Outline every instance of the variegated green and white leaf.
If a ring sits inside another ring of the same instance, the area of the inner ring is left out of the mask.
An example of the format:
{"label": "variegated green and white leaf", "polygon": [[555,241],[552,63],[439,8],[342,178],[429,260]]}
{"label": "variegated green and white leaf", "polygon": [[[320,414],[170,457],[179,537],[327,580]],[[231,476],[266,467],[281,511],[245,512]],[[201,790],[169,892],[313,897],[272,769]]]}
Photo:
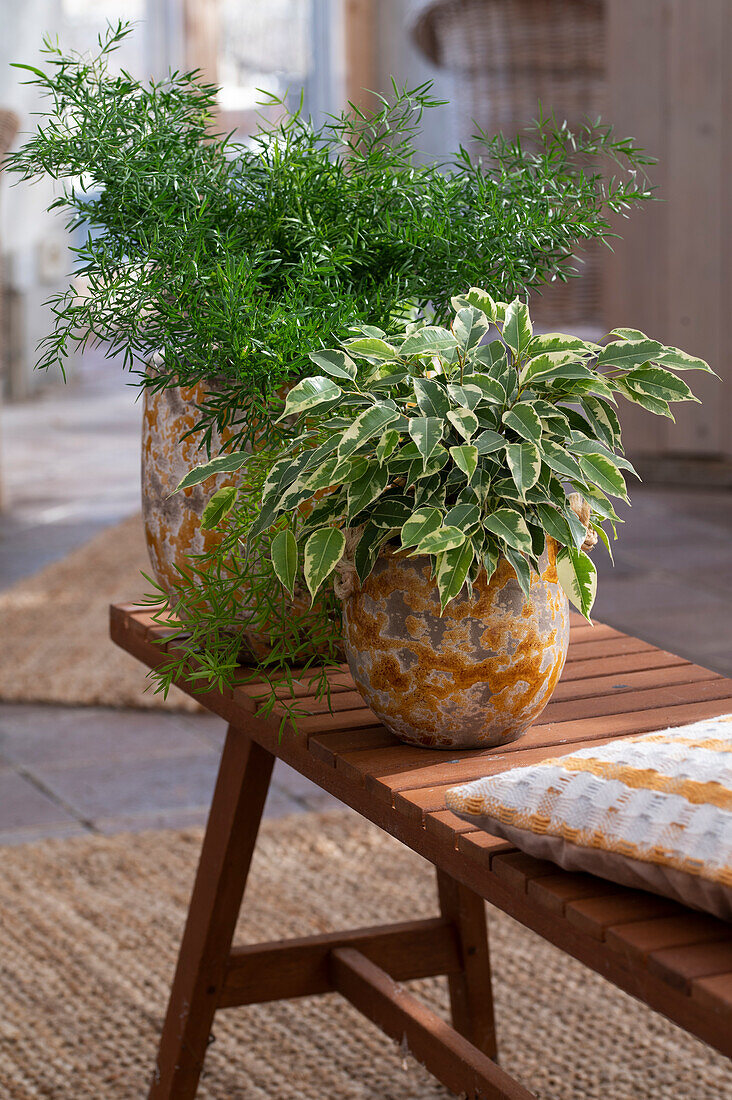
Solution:
{"label": "variegated green and white leaf", "polygon": [[[502,385],[498,380],[483,374],[471,374],[465,376],[463,382],[463,388],[473,390],[475,387],[481,391],[481,400],[490,403],[500,405],[504,404],[506,400],[506,392]],[[474,409],[475,405],[467,405]]]}
{"label": "variegated green and white leaf", "polygon": [[522,386],[528,386],[537,387],[541,384],[551,383],[561,380],[592,379],[596,376],[593,371],[582,362],[578,360],[576,354],[569,352],[549,352],[540,354],[528,361],[523,368],[520,380]]}
{"label": "variegated green and white leaf", "polygon": [[605,493],[617,496],[627,501],[627,492],[624,479],[622,474],[611,460],[606,455],[594,454],[582,454],[577,458],[586,480],[595,485]]}
{"label": "variegated green and white leaf", "polygon": [[464,585],[474,557],[474,550],[471,540],[466,540],[462,545],[447,551],[443,555],[437,573],[437,581],[442,613],[450,600],[458,596]]}
{"label": "variegated green and white leaf", "polygon": [[672,347],[663,347],[661,353],[653,357],[655,363],[677,370],[700,370],[711,373],[715,373],[711,368],[708,363],[701,359],[692,356],[680,349]]}
{"label": "variegated green and white leaf", "polygon": [[541,455],[535,444],[528,442],[511,444],[506,446],[506,458],[512,478],[521,496],[525,497],[526,492],[536,484],[541,470]]}
{"label": "variegated green and white leaf", "polygon": [[672,373],[660,367],[640,367],[629,372],[624,379],[625,386],[637,393],[645,394],[668,402],[685,401],[699,402],[689,387]]}
{"label": "variegated green and white leaf", "polygon": [[609,335],[618,337],[622,340],[640,341],[649,339],[646,334],[637,329],[627,328],[614,328]]}
{"label": "variegated green and white leaf", "polygon": [[648,339],[640,340],[626,340],[614,341],[604,346],[598,356],[597,361],[598,366],[612,366],[629,370],[655,359],[662,353],[663,347],[659,342]]}
{"label": "variegated green and white leaf", "polygon": [[447,329],[437,326],[424,326],[407,337],[401,346],[400,353],[402,359],[415,356],[450,353],[458,346],[454,334]]}
{"label": "variegated green and white leaf", "polygon": [[304,572],[306,583],[313,599],[319,588],[333,571],[341,558],[345,547],[345,536],[341,530],[332,527],[328,527],[315,532],[308,538],[304,548]]}
{"label": "variegated green and white leaf", "polygon": [[409,433],[420,453],[423,463],[423,471],[426,470],[427,462],[443,437],[444,423],[441,418],[430,416],[413,417],[409,421]]}
{"label": "variegated green and white leaf", "polygon": [[505,312],[502,335],[505,342],[514,353],[517,359],[523,357],[531,340],[533,330],[527,305],[516,298],[508,306]]}
{"label": "variegated green and white leaf", "polygon": [[315,376],[302,379],[287,395],[284,412],[277,420],[281,421],[291,415],[300,416],[307,412],[325,409],[334,405],[341,399],[343,392],[339,386],[329,378],[324,376]]}
{"label": "variegated green and white leaf", "polygon": [[485,429],[474,441],[479,455],[486,455],[502,449],[506,443],[505,437],[498,433],[489,429]]}
{"label": "variegated green and white leaf", "polygon": [[442,515],[437,507],[424,507],[416,509],[402,527],[401,532],[401,542],[403,547],[415,546],[425,537],[442,527]]}
{"label": "variegated green and white leaf", "polygon": [[413,382],[414,391],[418,406],[424,416],[444,418],[450,408],[450,404],[445,387],[441,384],[431,379],[415,378]]}
{"label": "variegated green and white leaf", "polygon": [[216,491],[207,502],[202,513],[201,524],[202,529],[213,529],[231,512],[236,503],[239,490],[234,486],[225,486]]}
{"label": "variegated green and white leaf", "polygon": [[530,594],[531,578],[531,567],[523,554],[509,546],[506,546],[503,551],[506,558],[513,568],[520,587],[525,597],[528,599]]}
{"label": "variegated green and white leaf", "polygon": [[475,306],[469,305],[458,311],[452,326],[454,334],[461,348],[466,352],[477,346],[488,331],[490,326],[488,319],[484,312]]}
{"label": "variegated green and white leaf", "polygon": [[590,621],[590,614],[595,598],[597,582],[597,574],[594,564],[588,556],[582,551],[570,546],[561,548],[557,555],[557,571],[559,582],[571,603]]}
{"label": "variegated green and white leaf", "polygon": [[350,521],[384,492],[388,479],[388,472],[385,466],[371,466],[364,475],[349,485],[347,498],[348,502],[348,517]]}
{"label": "variegated green and white leaf", "polygon": [[668,402],[645,393],[638,392],[625,384],[625,378],[616,378],[615,384],[617,388],[627,399],[654,414],[664,416],[670,420],[675,421]]}
{"label": "variegated green and white leaf", "polygon": [[[545,532],[553,538],[561,545],[577,545],[568,521],[562,513],[550,504],[537,503],[535,507],[538,518]],[[584,529],[580,523],[581,530],[580,547],[584,539]]]}
{"label": "variegated green and white leaf", "polygon": [[502,415],[502,421],[506,427],[510,428],[529,442],[536,443],[540,441],[542,433],[542,425],[538,414],[529,402],[521,401]]}
{"label": "variegated green and white leaf", "polygon": [[476,287],[471,287],[467,293],[463,295],[454,296],[451,300],[453,308],[456,312],[467,306],[473,306],[484,314],[491,323],[497,319],[497,311],[496,304],[488,292]]}
{"label": "variegated green and white leaf", "polygon": [[357,374],[356,365],[342,349],[334,349],[309,353],[309,359],[331,376],[351,380],[355,379]]}
{"label": "variegated green and white leaf", "polygon": [[470,440],[478,428],[479,424],[478,419],[474,413],[467,408],[458,408],[447,413],[447,418],[459,434],[466,440]]}
{"label": "variegated green and white leaf", "polygon": [[382,432],[384,428],[399,418],[399,413],[395,408],[383,403],[377,403],[362,412],[358,416],[344,433],[338,447],[338,454],[341,459],[347,458],[357,450],[361,445]]}
{"label": "variegated green and white leaf", "polygon": [[348,341],[347,346],[350,354],[360,357],[382,361],[388,361],[397,360],[400,356],[399,349],[378,337],[361,337]]}
{"label": "variegated green and white leaf", "polygon": [[445,526],[454,526],[466,531],[478,524],[480,517],[480,510],[476,504],[468,501],[454,504],[454,506],[445,514],[444,521]]}
{"label": "variegated green and white leaf", "polygon": [[[175,493],[199,484],[217,474],[236,472],[244,466],[251,457],[251,453],[247,451],[238,451],[224,455],[220,455],[206,462],[195,467],[186,474],[176,488]],[[279,460],[286,465],[290,463],[291,459]]]}
{"label": "variegated green and white leaf", "polygon": [[562,477],[573,479],[584,483],[584,475],[577,460],[561,446],[544,438],[542,445],[542,459],[554,472]]}
{"label": "variegated green and white leaf", "polygon": [[394,451],[399,441],[399,432],[393,429],[387,429],[382,435],[376,447],[376,456],[381,465],[387,460]]}
{"label": "variegated green and white leaf", "polygon": [[465,533],[458,528],[443,526],[423,536],[411,556],[426,554],[436,555],[461,546],[467,537]]}
{"label": "variegated green and white leaf", "polygon": [[272,564],[276,575],[289,594],[293,595],[298,563],[298,548],[294,533],[287,527],[276,534],[272,540],[270,552]]}
{"label": "variegated green and white leaf", "polygon": [[570,352],[586,354],[590,354],[596,345],[589,345],[580,338],[564,333],[553,332],[534,336],[529,347],[529,354],[533,357],[538,356],[544,353]]}
{"label": "variegated green and white leaf", "polygon": [[447,391],[453,403],[459,407],[464,407],[472,411],[483,399],[483,393],[480,387],[453,383],[447,384]]}
{"label": "variegated green and white leaf", "polygon": [[504,507],[498,509],[483,519],[483,527],[496,536],[505,544],[521,551],[532,552],[532,542],[530,533],[522,514],[511,508]]}
{"label": "variegated green and white leaf", "polygon": [[450,456],[455,464],[467,478],[469,484],[472,480],[473,476],[477,467],[478,459],[478,452],[476,446],[465,444],[464,445],[454,446],[450,448]]}
{"label": "variegated green and white leaf", "polygon": [[399,530],[412,514],[412,502],[405,498],[388,497],[382,500],[371,509],[369,515],[369,524],[379,529],[392,531]]}

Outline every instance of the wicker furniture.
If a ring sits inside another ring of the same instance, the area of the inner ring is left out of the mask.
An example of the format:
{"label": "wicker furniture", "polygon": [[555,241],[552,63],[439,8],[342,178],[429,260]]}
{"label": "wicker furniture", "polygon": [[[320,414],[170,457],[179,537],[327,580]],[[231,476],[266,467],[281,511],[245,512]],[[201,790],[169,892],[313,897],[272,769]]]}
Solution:
{"label": "wicker furniture", "polygon": [[[604,0],[417,0],[412,6],[411,28],[415,43],[434,64],[451,71],[454,86],[453,107],[467,125],[472,120],[489,135],[500,131],[512,137],[537,117],[540,102],[545,113],[555,113],[559,121],[567,120],[571,128],[605,113],[605,21]],[[550,287],[532,302],[532,311],[540,322],[556,328],[561,324],[601,324],[603,314],[601,261],[605,250],[595,242],[577,260],[583,277]]]}
{"label": "wicker furniture", "polygon": [[[710,717],[732,709],[732,681],[605,626],[590,627],[575,615],[567,667],[553,699],[539,721],[520,741],[498,749],[452,753],[414,748],[396,741],[363,705],[345,668],[332,674],[334,714],[310,696],[307,682],[298,687],[306,717],[280,738],[278,717],[257,717],[256,684],[206,696],[203,703],[230,723],[150,1092],[152,1100],[183,1100],[195,1096],[214,1015],[220,1009],[337,990],[393,1038],[404,1043],[449,1089],[476,1099],[528,1100],[530,1094],[497,1065],[484,898],[692,1034],[732,1057],[732,926],[662,898],[584,875],[564,872],[470,826],[445,809],[445,790],[457,783],[617,737]],[[346,931],[293,941],[230,947],[275,757],[280,758],[436,865],[440,916],[399,925]],[[152,624],[149,613],[127,606],[112,607],[111,634],[118,645],[150,667],[165,658],[166,629]],[[423,1007],[399,983],[434,974],[448,975],[453,1029]]]}

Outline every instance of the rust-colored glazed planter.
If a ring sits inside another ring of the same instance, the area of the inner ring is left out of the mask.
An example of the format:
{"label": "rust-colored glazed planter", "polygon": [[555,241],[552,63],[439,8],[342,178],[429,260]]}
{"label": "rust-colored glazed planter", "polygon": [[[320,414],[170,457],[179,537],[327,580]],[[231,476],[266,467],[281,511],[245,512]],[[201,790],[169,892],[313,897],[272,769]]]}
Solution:
{"label": "rust-colored glazed planter", "polygon": [[534,722],[549,700],[564,666],[569,638],[569,613],[567,597],[557,581],[554,543],[544,557],[542,576],[533,574],[529,599],[524,598],[511,565],[502,558],[488,585],[483,572],[469,598],[466,587],[447,607],[441,618],[436,584],[430,577],[430,561],[427,557],[383,556],[359,591],[344,600],[343,612],[346,656],[359,692],[387,728],[406,742],[432,748],[484,748],[513,741]]}
{"label": "rust-colored glazed planter", "polygon": [[[201,484],[178,493],[173,492],[183,477],[197,464],[206,460],[206,453],[200,450],[196,436],[183,439],[184,435],[193,428],[199,417],[197,406],[205,396],[203,384],[190,388],[173,387],[156,392],[145,388],[142,433],[142,508],[147,548],[155,578],[169,597],[173,595],[175,582],[181,579],[175,565],[185,566],[191,558],[211,548],[221,538],[217,532],[202,530],[200,524],[202,512],[211,494],[219,488],[235,483],[237,475],[216,475]],[[217,453],[222,445],[219,437],[213,437],[212,453]]]}

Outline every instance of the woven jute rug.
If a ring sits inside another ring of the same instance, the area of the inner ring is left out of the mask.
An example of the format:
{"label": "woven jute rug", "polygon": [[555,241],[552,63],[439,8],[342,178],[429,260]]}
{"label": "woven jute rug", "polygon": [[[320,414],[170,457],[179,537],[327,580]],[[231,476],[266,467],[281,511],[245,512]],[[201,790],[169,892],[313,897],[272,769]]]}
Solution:
{"label": "woven jute rug", "polygon": [[197,710],[199,705],[178,689],[172,689],[166,702],[152,691],[144,667],[109,640],[109,603],[135,601],[151,589],[140,571],[150,572],[141,519],[136,516],[105,530],[71,554],[0,593],[0,701],[82,705],[98,705]]}
{"label": "woven jute rug", "polygon": [[[200,845],[200,830],[47,841],[4,851],[0,867],[0,1095],[5,1100],[140,1100],[145,1095]],[[730,1095],[729,1063],[496,911],[489,910],[501,1062],[545,1100],[717,1100]],[[269,820],[262,827],[237,939],[252,942],[436,914],[433,868],[353,813],[337,812]],[[218,1014],[199,1095],[204,1100],[442,1100],[449,1095],[435,1080],[336,995],[222,1011]],[[447,1012],[443,978],[413,983],[415,991],[440,1013]]]}

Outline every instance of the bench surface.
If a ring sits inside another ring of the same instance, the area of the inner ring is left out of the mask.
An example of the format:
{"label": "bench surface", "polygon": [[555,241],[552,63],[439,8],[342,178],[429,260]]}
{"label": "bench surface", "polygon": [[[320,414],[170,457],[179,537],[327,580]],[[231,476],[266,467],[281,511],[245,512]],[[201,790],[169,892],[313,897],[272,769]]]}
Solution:
{"label": "bench surface", "polygon": [[[434,864],[437,868],[694,1035],[732,1057],[732,925],[649,893],[625,888],[589,875],[565,872],[471,826],[445,809],[445,792],[449,786],[616,738],[683,724],[732,711],[732,681],[603,624],[592,626],[573,614],[568,658],[560,684],[538,722],[513,744],[477,751],[426,750],[403,744],[382,727],[356,691],[346,665],[330,674],[333,713],[314,696],[307,678],[295,683],[302,716],[280,735],[280,714],[257,715],[262,686],[251,682],[195,698],[253,740]],[[171,631],[154,623],[149,612],[128,604],[111,608],[111,631],[114,641],[151,668],[166,661]]]}

